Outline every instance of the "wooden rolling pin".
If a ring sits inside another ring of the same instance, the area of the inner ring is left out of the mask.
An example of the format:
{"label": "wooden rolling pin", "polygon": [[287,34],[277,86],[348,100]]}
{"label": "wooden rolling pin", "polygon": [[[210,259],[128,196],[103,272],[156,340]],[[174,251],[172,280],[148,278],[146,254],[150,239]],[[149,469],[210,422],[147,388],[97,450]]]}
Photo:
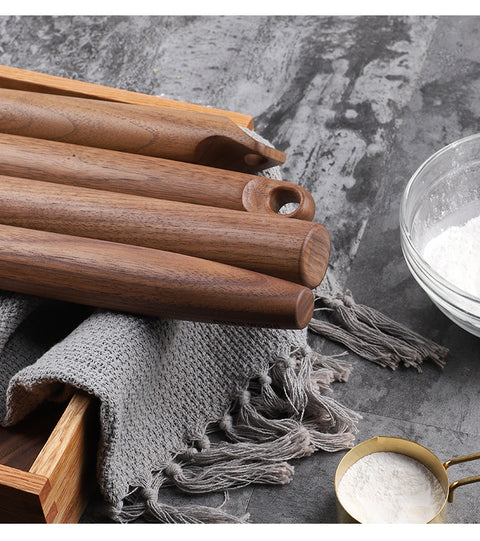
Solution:
{"label": "wooden rolling pin", "polygon": [[251,326],[286,328],[304,328],[313,314],[314,299],[311,289],[273,277],[223,264],[183,255],[136,246],[8,226],[0,224],[0,283],[2,289],[104,308],[160,317]]}
{"label": "wooden rolling pin", "polygon": [[240,171],[255,172],[285,162],[285,154],[254,139],[227,117],[219,115],[90,99],[1,88],[0,93],[0,132],[59,141],[146,155]]}
{"label": "wooden rolling pin", "polygon": [[330,246],[328,231],[321,224],[297,220],[289,220],[279,217],[156,199],[0,175],[0,223],[16,226],[137,245],[189,255],[237,266],[289,280],[313,288],[321,282],[328,266]]}
{"label": "wooden rolling pin", "polygon": [[315,213],[315,203],[309,191],[293,183],[247,174],[169,160],[77,145],[0,133],[0,174],[15,176],[57,183],[74,185],[136,195],[260,213],[277,214],[285,203],[297,203],[298,207],[286,216],[311,221]]}

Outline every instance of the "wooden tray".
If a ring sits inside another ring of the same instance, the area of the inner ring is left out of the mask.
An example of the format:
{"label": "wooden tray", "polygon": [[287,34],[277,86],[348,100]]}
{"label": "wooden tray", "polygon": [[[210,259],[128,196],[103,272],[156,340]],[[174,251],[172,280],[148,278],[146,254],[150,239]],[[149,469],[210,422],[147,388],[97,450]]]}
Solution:
{"label": "wooden tray", "polygon": [[195,111],[226,116],[239,125],[253,130],[253,118],[248,115],[179,101],[125,90],[118,89],[86,82],[10,67],[0,65],[0,87],[21,90],[35,91],[39,92],[101,99],[111,101],[170,108],[180,110]]}
{"label": "wooden tray", "polygon": [[[98,436],[96,403],[91,397],[77,392],[67,404],[45,404],[25,420],[11,428],[0,428],[0,522],[31,523],[70,523],[78,522],[95,487],[95,462]],[[253,129],[253,118],[247,115],[103,86],[0,65],[0,87],[86,97],[120,102],[203,112],[225,115],[242,127]]]}
{"label": "wooden tray", "polygon": [[0,522],[19,523],[69,523],[78,521],[86,506],[89,498],[95,487],[95,459],[97,444],[96,414],[95,402],[88,396],[76,393],[67,404],[46,403],[17,425],[7,428],[0,428]]}

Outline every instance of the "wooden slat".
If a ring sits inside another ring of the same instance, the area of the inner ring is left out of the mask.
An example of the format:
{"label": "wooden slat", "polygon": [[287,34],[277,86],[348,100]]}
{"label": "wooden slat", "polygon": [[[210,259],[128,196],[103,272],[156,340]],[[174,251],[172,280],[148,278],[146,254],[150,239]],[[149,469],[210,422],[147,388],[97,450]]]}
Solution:
{"label": "wooden slat", "polygon": [[65,404],[57,404],[49,403],[41,406],[20,422],[13,426],[5,427],[0,427],[0,464],[24,471],[28,471],[49,437],[65,408]]}
{"label": "wooden slat", "polygon": [[161,97],[144,94],[71,79],[0,65],[0,87],[21,90],[25,90],[72,96],[94,98],[119,102],[168,108],[177,110],[194,111],[227,116],[239,126],[253,129],[253,118],[248,115],[204,106]]}
{"label": "wooden slat", "polygon": [[96,409],[92,398],[82,393],[77,393],[71,399],[66,409],[40,453],[30,469],[30,473],[47,478],[51,486],[51,490],[43,505],[44,509],[49,509],[56,504],[58,512],[51,520],[56,523],[73,523],[78,521],[86,506],[95,481],[95,458],[97,439],[97,433],[94,415]]}
{"label": "wooden slat", "polygon": [[0,522],[45,523],[47,515],[51,521],[55,521],[56,509],[50,499],[51,487],[47,477],[39,474],[25,472],[6,466],[0,464]]}

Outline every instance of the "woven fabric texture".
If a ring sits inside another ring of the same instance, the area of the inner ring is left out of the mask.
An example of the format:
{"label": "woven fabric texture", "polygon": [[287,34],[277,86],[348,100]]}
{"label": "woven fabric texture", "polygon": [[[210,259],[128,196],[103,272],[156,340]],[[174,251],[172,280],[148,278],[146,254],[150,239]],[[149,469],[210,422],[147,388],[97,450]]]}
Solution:
{"label": "woven fabric texture", "polygon": [[[45,351],[35,336],[34,321],[19,325],[3,348],[0,377],[3,411],[3,424],[11,424],[18,421],[44,400],[65,398],[74,388],[86,391],[100,400],[101,441],[98,456],[98,472],[101,488],[111,504],[117,508],[133,486],[150,487],[152,473],[167,465],[172,455],[186,448],[191,441],[202,438],[208,425],[221,419],[238,392],[245,388],[249,378],[267,371],[272,354],[295,345],[304,346],[305,331],[283,331],[240,328],[148,318],[106,311],[95,311],[62,340]],[[30,299],[22,303],[17,296],[17,321],[21,310],[25,311]],[[9,312],[5,318],[12,329],[11,303],[1,302]],[[55,326],[56,318],[53,314],[51,324]]]}

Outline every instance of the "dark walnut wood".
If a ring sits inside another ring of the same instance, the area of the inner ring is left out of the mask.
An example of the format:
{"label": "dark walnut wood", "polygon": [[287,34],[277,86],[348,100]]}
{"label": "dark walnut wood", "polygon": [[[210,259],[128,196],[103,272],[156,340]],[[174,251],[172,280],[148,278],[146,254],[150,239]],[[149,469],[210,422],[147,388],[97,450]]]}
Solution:
{"label": "dark walnut wood", "polygon": [[195,163],[239,171],[256,172],[284,162],[286,154],[256,140],[225,116],[201,112],[185,111],[142,105],[119,103],[95,99],[66,96],[54,96],[50,94],[1,88],[0,93],[0,132],[95,147],[166,158],[182,162]]}
{"label": "dark walnut wood", "polygon": [[315,204],[312,196],[307,190],[293,183],[231,171],[159,158],[28,137],[0,133],[0,174],[58,183],[156,198],[259,213],[276,214],[283,204],[295,203],[299,206],[288,216],[311,221],[315,213]]}
{"label": "dark walnut wood", "polygon": [[225,264],[175,253],[137,246],[36,230],[0,225],[0,282],[4,289],[33,295],[150,316],[208,322],[279,328],[305,328],[313,313],[313,292],[306,287],[274,277]]}
{"label": "dark walnut wood", "polygon": [[313,288],[321,282],[328,266],[330,245],[328,232],[321,224],[298,220],[290,220],[283,217],[245,212],[103,191],[0,175],[0,223],[20,227],[136,245],[189,255],[248,269],[292,281]]}

